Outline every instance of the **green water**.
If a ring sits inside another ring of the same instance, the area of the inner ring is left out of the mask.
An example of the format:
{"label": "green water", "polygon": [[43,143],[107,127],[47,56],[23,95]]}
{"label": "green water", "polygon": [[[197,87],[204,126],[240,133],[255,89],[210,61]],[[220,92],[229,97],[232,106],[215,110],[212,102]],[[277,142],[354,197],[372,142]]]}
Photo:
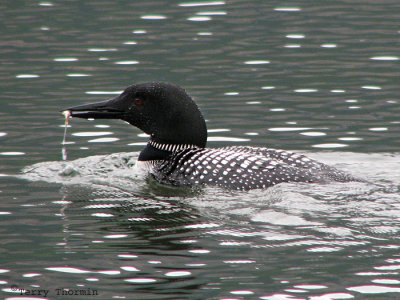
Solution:
{"label": "green water", "polygon": [[[1,35],[0,59],[0,291],[2,298],[13,299],[23,296],[44,299],[398,299],[400,290],[400,263],[398,234],[400,230],[400,160],[399,37],[398,15],[400,4],[396,1],[373,2],[369,1],[229,1],[185,2],[155,1],[9,1],[0,4]],[[139,130],[121,122],[109,120],[86,121],[73,119],[67,135],[67,161],[62,162],[61,147],[64,120],[59,111],[67,107],[110,98],[130,84],[154,80],[169,81],[182,86],[195,99],[205,116],[209,132],[209,147],[236,145],[266,146],[301,152],[368,180],[369,184],[280,185],[265,191],[234,193],[212,189],[193,191],[165,188],[142,178],[133,178],[129,168],[147,140]],[[62,295],[68,289],[74,293],[90,292],[95,295]]]}

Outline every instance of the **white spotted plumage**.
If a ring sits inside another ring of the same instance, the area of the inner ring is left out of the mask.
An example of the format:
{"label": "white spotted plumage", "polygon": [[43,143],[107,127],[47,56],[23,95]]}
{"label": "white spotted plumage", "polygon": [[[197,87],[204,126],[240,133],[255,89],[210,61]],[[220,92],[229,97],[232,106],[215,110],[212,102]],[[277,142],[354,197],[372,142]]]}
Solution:
{"label": "white spotted plumage", "polygon": [[345,181],[349,180],[350,176],[322,163],[309,159],[304,156],[285,151],[278,151],[274,149],[242,146],[215,149],[205,148],[189,148],[172,153],[168,160],[156,162],[152,171],[153,176],[162,183],[187,186],[209,184],[230,189],[247,190],[257,188],[265,188],[283,182],[322,182],[330,180]]}

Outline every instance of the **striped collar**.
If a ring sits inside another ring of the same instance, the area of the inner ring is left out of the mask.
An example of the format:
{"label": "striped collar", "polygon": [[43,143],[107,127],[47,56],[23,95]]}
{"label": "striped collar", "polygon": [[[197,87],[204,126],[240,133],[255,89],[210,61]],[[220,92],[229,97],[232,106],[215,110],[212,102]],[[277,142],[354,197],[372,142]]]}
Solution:
{"label": "striped collar", "polygon": [[155,148],[159,150],[167,151],[172,152],[180,151],[181,150],[191,148],[199,148],[198,146],[191,144],[165,144],[156,142],[150,139],[149,142],[150,145]]}

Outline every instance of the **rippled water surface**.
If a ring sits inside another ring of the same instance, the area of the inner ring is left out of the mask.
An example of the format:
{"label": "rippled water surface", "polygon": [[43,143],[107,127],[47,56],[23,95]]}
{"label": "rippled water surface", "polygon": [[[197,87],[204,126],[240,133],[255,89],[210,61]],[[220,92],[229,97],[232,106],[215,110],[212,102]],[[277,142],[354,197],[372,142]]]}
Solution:
{"label": "rippled water surface", "polygon": [[[400,295],[400,167],[399,50],[398,1],[291,1],[105,1],[10,1],[0,4],[0,18],[2,22],[0,78],[0,295],[6,299],[232,299],[398,299]],[[367,183],[325,184],[282,184],[266,190],[232,192],[211,188],[190,190],[163,186],[133,171],[132,167],[148,137],[137,129],[116,120],[70,120],[62,159],[63,117],[58,111],[66,107],[111,98],[132,83],[156,80],[169,81],[185,87],[204,113],[209,130],[208,147],[235,145],[267,146],[300,152],[365,179]]]}

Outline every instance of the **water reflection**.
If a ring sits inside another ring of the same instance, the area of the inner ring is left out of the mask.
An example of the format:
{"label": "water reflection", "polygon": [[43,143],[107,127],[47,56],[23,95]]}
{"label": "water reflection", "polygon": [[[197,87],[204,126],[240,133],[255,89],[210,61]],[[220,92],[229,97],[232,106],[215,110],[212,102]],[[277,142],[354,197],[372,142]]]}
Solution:
{"label": "water reflection", "polygon": [[183,7],[191,7],[208,6],[215,6],[224,5],[226,4],[225,1],[189,1],[187,2],[179,3],[178,6]]}
{"label": "water reflection", "polygon": [[375,56],[370,58],[371,60],[386,61],[396,61],[400,59],[399,57],[395,56]]}
{"label": "water reflection", "polygon": [[187,18],[188,21],[200,22],[211,21],[212,19],[211,17],[207,16],[195,16]]}
{"label": "water reflection", "polygon": [[52,59],[56,62],[74,62],[78,61],[78,58],[70,57],[61,57],[57,58]]}
{"label": "water reflection", "polygon": [[119,61],[115,62],[115,64],[122,65],[134,65],[139,64],[139,61],[132,60],[128,60],[126,61]]}
{"label": "water reflection", "polygon": [[[98,289],[104,297],[122,296],[127,295],[123,284],[131,284],[135,289],[134,295],[151,292],[161,293],[168,287],[169,294],[178,297],[183,294],[208,298],[208,293],[214,284],[224,287],[221,297],[232,295],[255,295],[264,299],[273,299],[278,292],[292,298],[300,291],[308,297],[333,297],[335,293],[330,293],[331,286],[314,280],[298,280],[286,270],[278,271],[283,260],[305,261],[304,267],[323,268],[326,275],[326,265],[318,267],[321,256],[325,257],[339,253],[351,261],[353,257],[342,254],[355,252],[372,251],[374,247],[363,231],[366,227],[375,228],[375,220],[367,221],[378,210],[364,206],[364,211],[356,215],[363,220],[349,219],[355,223],[351,226],[343,227],[338,218],[346,220],[350,210],[343,211],[343,205],[359,210],[357,200],[351,200],[356,189],[367,189],[366,192],[382,199],[381,190],[371,190],[366,187],[340,186],[324,186],[325,193],[304,187],[300,194],[297,186],[276,187],[262,194],[254,190],[253,197],[238,193],[230,195],[213,190],[200,192],[182,191],[182,198],[177,198],[177,190],[151,185],[141,191],[136,188],[130,191],[104,187],[67,185],[62,188],[63,200],[46,209],[59,211],[58,216],[62,222],[63,230],[62,242],[54,241],[58,253],[74,258],[84,256],[85,260],[72,260],[68,265],[56,259],[47,263],[42,272],[32,272],[39,275],[21,277],[31,280],[36,278],[51,288],[57,288],[49,280],[67,284],[73,282],[92,289]],[[371,266],[376,272],[395,274],[397,260],[393,259],[384,264]],[[266,264],[276,274],[274,279],[270,282],[261,277]],[[389,283],[377,282],[370,284],[379,293],[394,292],[390,289],[383,290]],[[354,296],[351,292],[368,293],[372,291],[361,286],[348,286],[349,296]],[[385,239],[381,235],[381,251],[397,251]],[[229,255],[215,256],[221,246]],[[112,279],[113,285],[112,291],[103,285]],[[343,201],[335,197],[340,190],[343,194]],[[242,283],[242,288],[231,285],[238,280]],[[310,193],[324,197],[324,199],[314,199]],[[253,284],[262,278],[262,287]],[[212,275],[208,271],[216,268],[218,272]],[[221,265],[228,265],[230,269],[225,271]],[[267,295],[266,289],[277,292]],[[328,216],[336,215],[335,219],[324,218]],[[261,254],[268,249],[268,256]],[[160,253],[155,260],[154,252]],[[394,203],[388,198],[387,204]],[[321,293],[325,288],[329,292]],[[63,274],[68,274],[68,281]]]}
{"label": "water reflection", "polygon": [[29,78],[36,78],[40,77],[39,75],[35,74],[20,74],[15,76],[17,77],[15,78],[24,78],[22,79]]}
{"label": "water reflection", "polygon": [[[2,264],[0,278],[2,296],[12,298],[20,296],[11,286],[53,288],[50,299],[55,298],[54,289],[80,287],[98,289],[102,298],[174,298],[347,299],[361,297],[396,298],[399,286],[398,235],[399,229],[398,102],[396,93],[398,82],[398,31],[394,26],[398,20],[397,1],[385,4],[332,2],[298,6],[262,1],[185,1],[173,3],[120,1],[117,6],[111,1],[32,2],[22,6],[14,1],[0,3],[3,24],[1,52],[3,56],[0,74],[2,81],[0,192],[2,206],[0,211]],[[134,82],[155,80],[172,81],[186,88],[205,112],[210,130],[210,147],[239,143],[288,149],[312,149],[333,150],[329,153],[313,151],[309,155],[368,178],[372,184],[349,186],[284,186],[261,192],[234,194],[213,190],[181,191],[165,189],[131,174],[130,169],[138,153],[121,154],[129,145],[139,152],[147,138],[125,124],[110,122],[106,124],[74,123],[74,133],[113,132],[103,137],[69,135],[68,153],[81,161],[60,162],[61,116],[57,117],[60,108],[79,103],[100,101],[102,97],[120,94],[120,89]],[[22,168],[40,162],[26,177],[28,181],[14,178]]]}
{"label": "water reflection", "polygon": [[282,12],[297,12],[301,11],[301,8],[297,7],[278,7],[274,8],[275,11]]}
{"label": "water reflection", "polygon": [[69,73],[71,74],[67,74],[66,76],[71,77],[84,77],[93,76],[89,74],[77,73]]}
{"label": "water reflection", "polygon": [[141,19],[148,20],[162,20],[167,19],[167,16],[163,15],[144,15],[140,17]]}

